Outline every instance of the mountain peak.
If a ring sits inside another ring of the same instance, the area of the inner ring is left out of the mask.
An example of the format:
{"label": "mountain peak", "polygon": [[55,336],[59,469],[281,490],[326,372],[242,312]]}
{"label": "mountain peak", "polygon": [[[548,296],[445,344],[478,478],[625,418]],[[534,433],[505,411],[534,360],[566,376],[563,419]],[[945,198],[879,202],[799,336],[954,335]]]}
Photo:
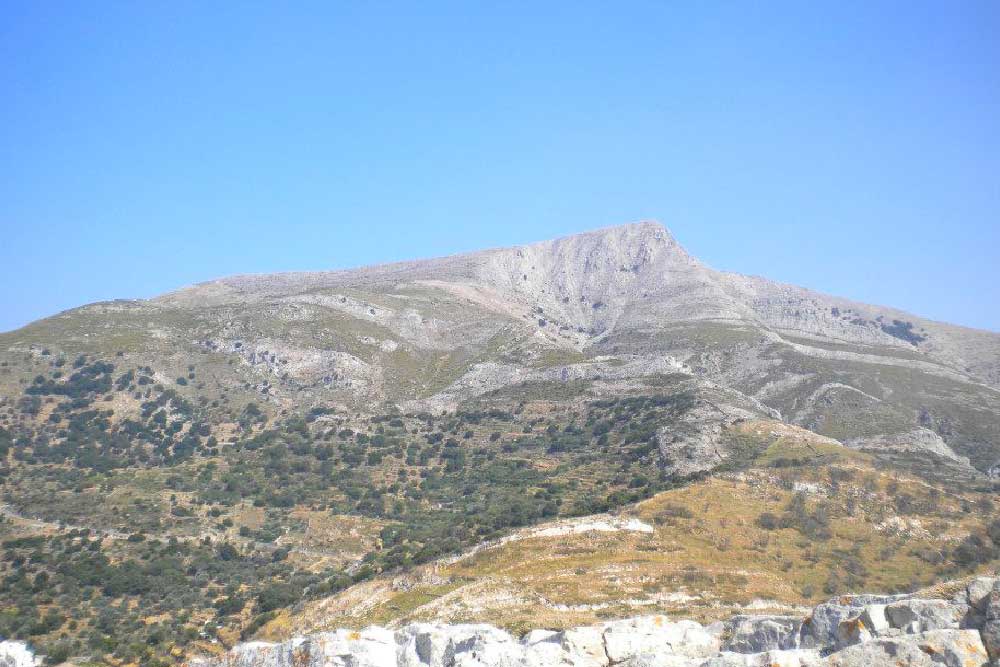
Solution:
{"label": "mountain peak", "polygon": [[655,220],[641,220],[633,222],[610,226],[557,238],[549,242],[557,242],[577,238],[594,238],[628,240],[632,241],[639,240],[646,240],[666,242],[670,244],[676,244],[675,238],[665,225]]}

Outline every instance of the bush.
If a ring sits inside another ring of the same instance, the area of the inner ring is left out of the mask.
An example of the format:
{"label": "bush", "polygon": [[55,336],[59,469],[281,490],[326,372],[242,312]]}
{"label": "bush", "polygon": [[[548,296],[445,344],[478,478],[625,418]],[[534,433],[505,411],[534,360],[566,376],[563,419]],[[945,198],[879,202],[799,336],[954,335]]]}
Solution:
{"label": "bush", "polygon": [[662,515],[667,517],[682,518],[689,519],[694,517],[693,513],[685,506],[673,504],[666,504],[663,508]]}
{"label": "bush", "polygon": [[258,610],[262,612],[267,612],[291,605],[297,601],[300,597],[301,593],[296,587],[291,584],[285,583],[277,583],[269,586],[262,590],[257,596]]}

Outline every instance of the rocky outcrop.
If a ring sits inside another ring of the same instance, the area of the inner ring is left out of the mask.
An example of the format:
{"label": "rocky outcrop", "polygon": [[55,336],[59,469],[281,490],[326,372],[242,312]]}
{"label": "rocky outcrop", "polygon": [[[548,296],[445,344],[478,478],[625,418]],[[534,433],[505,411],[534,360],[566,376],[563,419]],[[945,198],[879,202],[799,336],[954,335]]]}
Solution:
{"label": "rocky outcrop", "polygon": [[930,599],[917,596],[844,596],[816,606],[807,617],[738,615],[725,622],[704,626],[691,620],[671,620],[663,616],[647,616],[560,631],[536,630],[519,639],[493,626],[473,624],[454,625],[418,623],[396,630],[374,627],[360,631],[340,630],[278,643],[252,642],[240,645],[223,656],[195,661],[190,667],[588,667],[994,667],[1000,666],[1000,578],[980,577],[967,584],[951,599]]}
{"label": "rocky outcrop", "polygon": [[13,641],[0,641],[0,667],[35,667],[41,663],[33,654],[23,642]]}
{"label": "rocky outcrop", "polygon": [[845,445],[856,449],[877,451],[892,450],[921,454],[931,454],[937,457],[968,466],[970,462],[968,458],[957,455],[938,434],[926,428],[919,427],[906,432],[862,438],[855,438],[844,441]]}

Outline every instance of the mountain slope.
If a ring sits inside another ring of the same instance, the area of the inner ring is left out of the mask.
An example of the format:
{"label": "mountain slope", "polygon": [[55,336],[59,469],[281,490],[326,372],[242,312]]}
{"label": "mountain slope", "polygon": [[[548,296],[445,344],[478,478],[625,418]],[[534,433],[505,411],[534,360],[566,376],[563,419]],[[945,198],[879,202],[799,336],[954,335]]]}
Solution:
{"label": "mountain slope", "polygon": [[368,406],[380,402],[423,409],[454,408],[464,399],[514,383],[544,377],[593,377],[608,373],[608,363],[628,365],[626,375],[657,373],[672,365],[739,391],[779,412],[787,420],[839,438],[860,438],[930,429],[983,472],[1000,461],[1000,425],[1000,335],[925,320],[896,310],[857,303],[762,279],[714,271],[687,254],[660,224],[640,222],[526,246],[344,271],[231,277],[197,285],[147,301],[113,302],[79,308],[0,336],[0,350],[37,357],[43,347],[103,357],[119,354],[153,368],[166,383],[184,374],[192,357],[208,370],[201,393],[261,401],[278,411],[312,405]]}
{"label": "mountain slope", "polygon": [[[458,619],[480,597],[478,619],[521,624],[591,622],[599,610],[624,616],[649,602],[670,613],[685,576],[709,607],[736,608],[767,589],[780,608],[816,601],[817,590],[901,589],[993,566],[1000,555],[1000,535],[990,519],[1000,466],[1000,392],[997,387],[998,334],[964,329],[767,281],[714,271],[687,254],[661,225],[641,222],[526,246],[346,271],[231,277],[182,289],[151,300],[93,303],[0,335],[0,636],[34,641],[55,655],[89,656],[107,664],[166,665],[261,632],[279,634],[284,623],[330,627],[339,603],[364,598],[378,622],[423,618]],[[562,534],[564,526],[618,521],[623,512],[654,531],[613,533],[596,543]],[[727,526],[710,509],[744,502],[732,515],[743,531],[725,557],[721,547]],[[511,539],[535,556],[527,563],[508,548],[482,546]],[[736,577],[737,563],[763,554],[768,560]],[[712,577],[698,578],[699,564],[715,558]],[[688,615],[709,613],[685,597]],[[601,566],[596,578],[576,573],[589,565]],[[472,560],[451,560],[479,548]]]}

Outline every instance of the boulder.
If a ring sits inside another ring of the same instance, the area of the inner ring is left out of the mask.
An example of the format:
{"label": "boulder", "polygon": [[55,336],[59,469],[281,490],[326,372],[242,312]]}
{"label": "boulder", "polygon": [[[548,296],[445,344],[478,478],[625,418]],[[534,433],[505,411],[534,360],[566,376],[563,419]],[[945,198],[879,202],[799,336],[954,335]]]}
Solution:
{"label": "boulder", "polygon": [[957,629],[968,612],[968,606],[963,604],[959,605],[947,600],[909,599],[895,602],[885,607],[885,615],[891,627],[899,629],[907,633],[918,633],[930,630],[947,629]]}
{"label": "boulder", "polygon": [[897,634],[893,629],[886,616],[886,605],[878,604],[872,604],[863,608],[858,615],[841,622],[837,630],[837,639],[836,646],[840,648],[870,640],[875,637]]}
{"label": "boulder", "polygon": [[[555,633],[548,640],[527,643],[528,651],[532,659],[540,660],[542,664],[564,665],[570,667],[604,667],[608,665],[608,658],[604,645],[603,628],[595,626],[570,629]],[[555,654],[551,648],[554,643],[561,653]],[[556,662],[553,656],[557,656],[561,662]],[[543,661],[547,656],[550,662]]]}
{"label": "boulder", "polygon": [[825,663],[819,652],[813,649],[794,649],[792,650],[773,650],[751,654],[742,654],[725,652],[703,663],[698,667],[822,667]]}
{"label": "boulder", "polygon": [[459,626],[454,626],[450,629],[439,625],[423,623],[414,623],[399,631],[396,637],[398,649],[398,660],[400,667],[441,667],[452,648],[452,638],[453,634]]}
{"label": "boulder", "polygon": [[451,662],[446,663],[447,667],[541,667],[541,663],[533,662],[528,662],[524,647],[510,638],[502,638],[490,633],[476,635],[456,645],[454,655]]}
{"label": "boulder", "polygon": [[396,633],[396,641],[399,667],[443,667],[457,663],[459,654],[467,654],[461,659],[471,664],[478,664],[470,661],[479,659],[483,655],[489,652],[492,660],[498,653],[505,652],[508,644],[519,647],[508,633],[489,625],[481,624],[457,624],[453,625],[416,623],[408,626]]}
{"label": "boulder", "polygon": [[35,667],[40,664],[25,643],[17,641],[0,641],[0,667]]}
{"label": "boulder", "polygon": [[890,638],[881,638],[847,647],[828,656],[824,664],[829,667],[983,667],[987,666],[988,656],[978,633],[974,630],[934,630],[926,632]]}
{"label": "boulder", "polygon": [[811,613],[801,622],[798,644],[801,648],[821,648],[837,644],[839,639],[838,632],[840,624],[858,613],[859,608],[833,602],[828,602],[816,606]]}
{"label": "boulder", "polygon": [[975,577],[967,586],[965,592],[965,602],[969,605],[977,612],[985,614],[991,593],[995,590],[1000,590],[1000,578],[992,577]]}
{"label": "boulder", "polygon": [[700,667],[704,663],[703,659],[680,656],[672,654],[656,653],[644,653],[632,657],[620,663],[613,663],[615,667]]}
{"label": "boulder", "polygon": [[990,620],[985,623],[980,631],[981,637],[988,654],[992,660],[1000,663],[1000,620]]}
{"label": "boulder", "polygon": [[802,623],[801,618],[786,616],[749,616],[742,615],[734,617],[725,623],[724,639],[721,650],[738,653],[757,653],[775,650],[785,650],[797,648],[799,634]]}
{"label": "boulder", "polygon": [[711,633],[698,623],[688,620],[672,622],[663,616],[646,616],[605,624],[603,636],[604,649],[608,660],[614,664],[642,655],[668,655],[684,657],[707,657],[717,652],[720,647],[720,637]]}
{"label": "boulder", "polygon": [[564,642],[564,633],[547,630],[533,630],[521,640],[525,650],[526,663],[532,664],[562,666],[598,667],[602,664],[588,656],[572,656]]}
{"label": "boulder", "polygon": [[984,620],[981,629],[981,635],[987,651],[993,661],[1000,664],[1000,583],[996,583],[990,593],[984,597],[982,604]]}
{"label": "boulder", "polygon": [[397,655],[395,636],[392,631],[382,628],[373,627],[360,631],[348,630],[320,633],[311,637],[293,650],[294,667],[380,667],[395,664]]}
{"label": "boulder", "polygon": [[256,641],[240,644],[211,664],[220,667],[257,667],[261,665],[268,665],[268,667],[293,667],[296,649],[301,645],[306,642],[306,638],[296,638],[289,641],[278,644]]}

